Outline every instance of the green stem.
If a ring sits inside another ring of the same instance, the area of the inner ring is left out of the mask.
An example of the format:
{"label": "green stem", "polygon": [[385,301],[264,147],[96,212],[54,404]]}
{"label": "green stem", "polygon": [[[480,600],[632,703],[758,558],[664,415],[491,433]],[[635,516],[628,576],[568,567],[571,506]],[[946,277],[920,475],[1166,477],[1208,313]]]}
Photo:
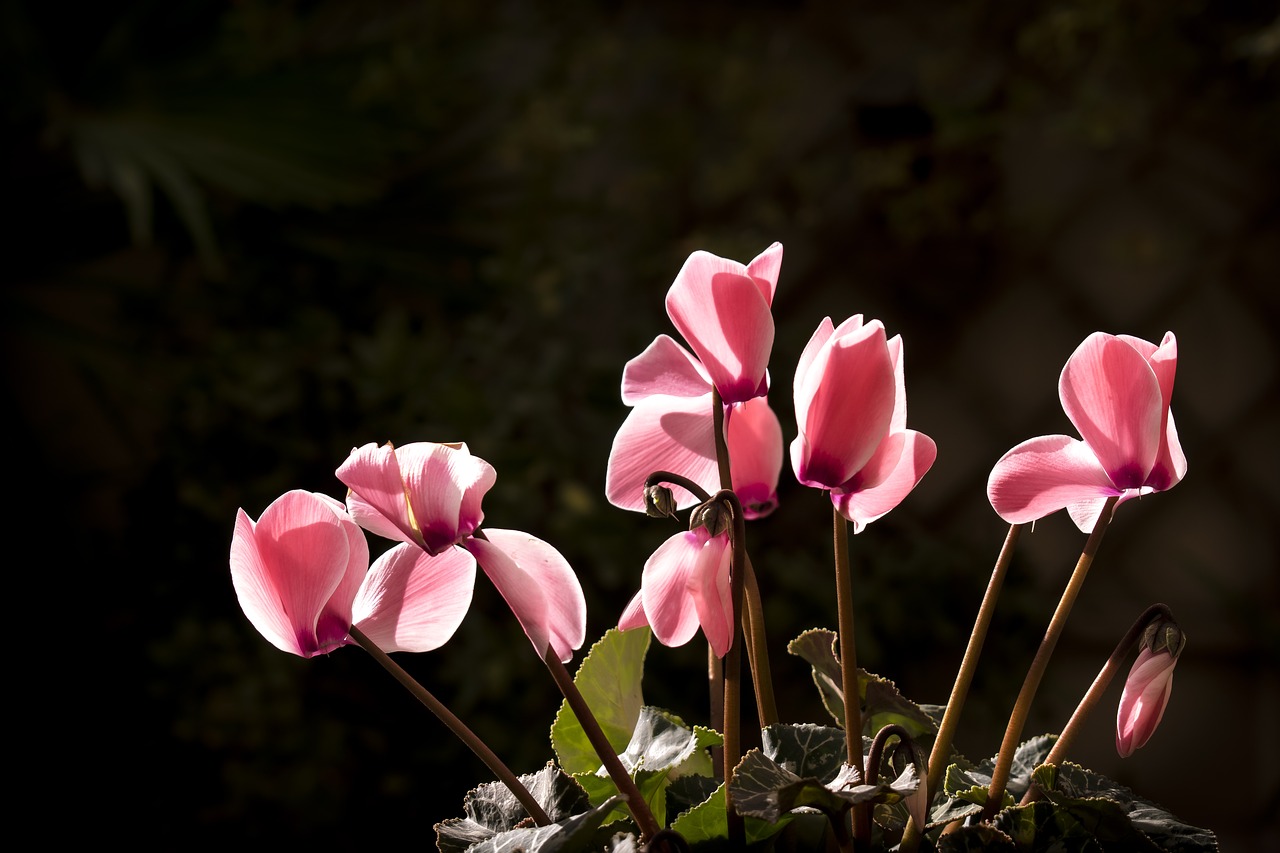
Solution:
{"label": "green stem", "polygon": [[[847,522],[837,509],[833,509],[833,536],[839,629],[838,633],[844,709],[844,728],[847,746],[847,764],[857,768],[864,768],[862,745],[862,723],[857,671],[851,572],[849,563]],[[855,848],[866,849],[870,840],[869,809],[856,805],[851,812]]]}
{"label": "green stem", "polygon": [[357,628],[353,626],[349,629],[350,636],[374,658],[484,762],[492,773],[508,788],[538,825],[545,826],[553,823],[540,805],[516,776],[479,737],[446,707]]}
{"label": "green stem", "polygon": [[[1063,760],[1076,740],[1081,729],[1131,650],[1138,643],[1147,627],[1157,616],[1172,620],[1172,613],[1165,604],[1155,604],[1147,608],[1132,625],[1116,647],[1073,713],[1066,726],[1061,733],[1043,763],[1057,765]],[[1039,799],[1042,793],[1037,786],[1031,785],[1020,803],[1024,805]]]}
{"label": "green stem", "polygon": [[661,829],[635,783],[614,750],[565,666],[556,656],[553,650],[548,649],[543,658],[552,676],[591,744],[621,795],[626,799],[628,808],[641,832],[641,840],[654,837]]}
{"label": "green stem", "polygon": [[1014,755],[1030,710],[1031,704],[1055,647],[1065,627],[1066,621],[1082,587],[1099,545],[1111,519],[1118,497],[1113,495],[1107,499],[1079,558],[1025,678],[1006,729],[994,769],[981,819],[987,820],[997,812],[1003,802]]}

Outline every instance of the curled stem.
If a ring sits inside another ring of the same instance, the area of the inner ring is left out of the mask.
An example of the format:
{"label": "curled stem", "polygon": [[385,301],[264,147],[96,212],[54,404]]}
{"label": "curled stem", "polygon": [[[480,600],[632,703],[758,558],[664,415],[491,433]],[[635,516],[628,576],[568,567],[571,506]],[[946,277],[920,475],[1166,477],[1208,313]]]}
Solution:
{"label": "curled stem", "polygon": [[549,826],[552,822],[541,806],[519,779],[480,738],[445,706],[358,629],[353,626],[349,629],[350,636],[441,721],[457,737],[476,754],[511,792],[539,826]]}
{"label": "curled stem", "polygon": [[1009,720],[992,775],[987,798],[981,817],[985,821],[995,814],[1003,802],[1015,752],[1033,700],[1050,658],[1063,631],[1069,614],[1082,587],[1099,545],[1111,519],[1119,496],[1112,496],[1107,499],[1079,558],[1025,678]]}
{"label": "curled stem", "polygon": [[[1083,725],[1113,679],[1115,674],[1152,621],[1159,617],[1173,620],[1172,612],[1165,604],[1157,603],[1146,609],[1131,626],[1119,643],[1080,702],[1043,763],[1057,765],[1063,760],[1074,743]],[[1033,802],[1042,796],[1040,789],[1033,783],[1021,800],[1021,806]]]}

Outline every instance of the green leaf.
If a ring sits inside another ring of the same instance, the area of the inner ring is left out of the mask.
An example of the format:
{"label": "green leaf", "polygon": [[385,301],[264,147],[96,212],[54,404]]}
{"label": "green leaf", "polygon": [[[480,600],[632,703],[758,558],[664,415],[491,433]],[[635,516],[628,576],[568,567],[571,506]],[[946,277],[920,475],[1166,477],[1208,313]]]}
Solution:
{"label": "green leaf", "polygon": [[[728,834],[725,806],[724,785],[720,784],[708,798],[693,808],[679,815],[671,825],[671,829],[681,834],[689,845],[723,843],[727,840]],[[746,841],[748,845],[764,841],[779,832],[791,822],[789,815],[774,825],[749,816],[744,819]]]}
{"label": "green leaf", "polygon": [[557,823],[542,827],[522,828],[496,834],[472,848],[472,853],[578,853],[589,848],[606,815],[612,811],[615,803],[609,801],[586,813],[573,816]]}
{"label": "green leaf", "polygon": [[764,755],[789,771],[801,777],[813,777],[824,781],[829,780],[838,773],[846,757],[846,739],[842,729],[811,724],[775,724],[762,729],[762,750]]}
{"label": "green leaf", "polygon": [[[498,782],[490,782],[478,786],[467,794],[464,803],[465,818],[452,818],[435,825],[439,853],[461,853],[501,832],[513,829],[519,823],[528,818],[528,813],[506,786]],[[549,764],[535,774],[520,776],[521,781],[554,822],[564,821],[591,808],[585,790],[553,764]]]}
{"label": "green leaf", "polygon": [[[624,632],[612,628],[594,644],[579,666],[574,682],[594,714],[611,746],[618,752],[626,748],[636,728],[643,702],[641,686],[644,662],[651,635],[649,628],[639,628]],[[551,728],[551,743],[559,764],[569,774],[593,773],[601,767],[601,761],[566,701],[562,703]]]}
{"label": "green leaf", "polygon": [[979,824],[972,826],[966,826],[939,838],[936,847],[937,853],[1014,853],[1018,849],[1011,838],[1003,832],[989,825]]}
{"label": "green leaf", "polygon": [[[1065,762],[1060,765],[1041,765],[1034,770],[1034,778],[1046,799],[1057,807],[1057,819],[1064,824],[1071,821],[1087,826],[1097,824],[1101,831],[1120,839],[1128,839],[1127,830],[1117,825],[1115,818],[1117,814],[1123,817],[1125,825],[1152,843],[1155,849],[1184,853],[1218,850],[1216,837],[1211,831],[1186,824],[1159,806],[1136,795],[1131,789],[1073,763]],[[1134,840],[1135,849],[1154,849]]]}
{"label": "green leaf", "polygon": [[[937,733],[937,724],[931,716],[919,706],[901,696],[893,682],[858,668],[858,687],[861,704],[864,737],[872,737],[886,725],[900,724],[919,745],[927,745]],[[803,633],[788,644],[788,652],[802,658],[811,665],[813,679],[820,692],[825,707],[838,724],[843,725],[844,713],[841,670],[838,655],[838,635],[828,629],[812,629]]]}

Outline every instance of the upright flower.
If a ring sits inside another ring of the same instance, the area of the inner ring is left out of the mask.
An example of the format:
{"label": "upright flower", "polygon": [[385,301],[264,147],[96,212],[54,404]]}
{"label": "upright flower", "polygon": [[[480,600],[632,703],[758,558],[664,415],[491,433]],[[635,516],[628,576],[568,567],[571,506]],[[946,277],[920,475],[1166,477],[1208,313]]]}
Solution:
{"label": "upright flower", "polygon": [[[712,390],[717,390],[725,409],[725,435],[731,463],[732,488],[742,501],[746,517],[766,516],[776,505],[776,485],[782,462],[782,433],[780,423],[764,397],[768,389],[767,364],[775,334],[771,306],[781,263],[783,247],[775,243],[746,265],[701,251],[694,252],[685,262],[668,293],[666,303],[669,316],[694,352],[664,334],[624,367],[622,401],[633,408],[615,438],[609,459],[605,490],[609,501],[620,508],[643,511],[643,481],[657,469],[685,476],[712,493],[720,488],[713,431]],[[676,488],[675,495],[680,509],[697,502],[687,490]]]}
{"label": "upright flower", "polygon": [[561,662],[569,660],[585,638],[585,600],[577,577],[563,556],[549,544],[521,531],[478,528],[483,520],[482,499],[497,477],[489,463],[471,455],[465,444],[412,443],[399,448],[370,444],[354,449],[337,471],[338,478],[350,488],[347,503],[353,518],[371,532],[416,546],[430,554],[454,554],[473,570],[477,561],[514,613],[540,657],[550,648]]}
{"label": "upright flower", "polygon": [[906,401],[901,337],[886,340],[885,328],[878,320],[865,324],[859,314],[835,327],[829,317],[822,321],[802,353],[795,376],[794,393],[799,434],[791,446],[791,461],[798,480],[804,485],[829,490],[833,504],[854,526],[855,534],[897,506],[927,472],[936,458],[936,444],[926,435],[906,428]]}
{"label": "upright flower", "polygon": [[238,512],[230,553],[231,579],[246,617],[266,639],[281,650],[303,657],[314,657],[354,643],[348,633],[354,624],[384,651],[426,651],[439,647],[452,636],[470,605],[474,580],[474,565],[451,554],[432,556],[406,545],[392,548],[370,567],[368,546],[362,531],[348,515],[342,503],[326,496],[303,491],[290,491],[272,503],[255,523],[242,509]]}
{"label": "upright flower", "polygon": [[988,481],[988,495],[993,508],[1006,522],[1025,523],[1065,508],[1082,531],[1091,531],[1107,497],[1118,496],[1121,503],[1138,496],[1169,489],[1184,477],[1187,466],[1169,408],[1178,356],[1174,334],[1168,331],[1159,346],[1138,338],[1097,332],[1089,336],[1068,359],[1058,382],[1063,409],[1084,440],[1064,435],[1037,436],[1014,447],[997,462]]}

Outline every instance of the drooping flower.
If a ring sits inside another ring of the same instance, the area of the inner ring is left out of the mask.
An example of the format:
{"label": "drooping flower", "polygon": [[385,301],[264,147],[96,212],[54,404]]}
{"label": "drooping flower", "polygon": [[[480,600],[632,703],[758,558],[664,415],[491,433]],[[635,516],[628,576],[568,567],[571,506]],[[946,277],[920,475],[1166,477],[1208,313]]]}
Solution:
{"label": "drooping flower", "polygon": [[366,445],[354,449],[337,471],[338,478],[351,489],[347,501],[352,517],[368,531],[417,546],[430,554],[453,553],[473,567],[477,561],[508,604],[540,657],[550,648],[562,662],[569,660],[585,638],[585,600],[575,572],[553,546],[519,530],[481,529],[481,499],[496,480],[496,472],[486,461],[471,455],[465,444],[411,443],[401,447]]}
{"label": "drooping flower", "polygon": [[798,480],[804,485],[829,490],[834,506],[852,523],[856,534],[898,505],[917,484],[936,459],[936,444],[926,435],[906,428],[906,400],[901,337],[887,338],[879,320],[864,324],[860,314],[835,327],[829,317],[822,321],[802,353],[795,376],[794,395],[799,434],[791,445],[791,461]]}
{"label": "drooping flower", "polygon": [[727,531],[714,535],[703,526],[668,538],[651,556],[644,566],[641,590],[631,600],[619,621],[618,628],[624,630],[649,625],[658,641],[670,647],[685,645],[701,628],[715,655],[723,658],[732,643],[734,627],[730,586],[730,575],[732,552]]}
{"label": "drooping flower", "polygon": [[1178,658],[1167,649],[1157,652],[1144,647],[1139,654],[1126,680],[1117,714],[1116,749],[1121,757],[1127,757],[1146,744],[1161,721],[1171,694],[1173,673]]}
{"label": "drooping flower", "polygon": [[[764,399],[768,389],[767,364],[775,334],[771,306],[781,262],[783,247],[775,243],[746,265],[699,251],[690,255],[667,294],[668,315],[694,352],[663,334],[623,369],[622,401],[633,408],[614,440],[606,477],[606,494],[609,501],[620,508],[643,511],[643,481],[655,470],[665,470],[687,477],[712,493],[720,487],[713,430],[712,391],[717,390],[724,406],[726,441],[731,464],[732,488],[742,501],[746,518],[764,516],[776,507],[776,488],[782,462],[782,425]],[[690,507],[697,501],[686,489],[674,489],[678,507]]]}
{"label": "drooping flower", "polygon": [[230,553],[231,579],[246,617],[266,639],[281,650],[304,657],[313,657],[355,642],[348,635],[353,624],[384,651],[426,651],[439,647],[453,635],[471,603],[475,566],[449,553],[433,556],[406,545],[393,548],[369,566],[369,549],[362,531],[349,516],[343,504],[327,496],[304,491],[291,491],[271,503],[255,523],[242,508],[238,513]]}
{"label": "drooping flower", "polygon": [[1183,478],[1187,468],[1170,409],[1177,357],[1176,339],[1169,331],[1159,346],[1138,338],[1097,332],[1089,336],[1068,359],[1058,382],[1063,409],[1084,440],[1064,435],[1037,436],[1014,447],[997,462],[988,481],[988,495],[993,508],[1008,523],[1027,523],[1065,507],[1080,530],[1091,532],[1107,497],[1118,496],[1121,503],[1142,495],[1167,490]]}

